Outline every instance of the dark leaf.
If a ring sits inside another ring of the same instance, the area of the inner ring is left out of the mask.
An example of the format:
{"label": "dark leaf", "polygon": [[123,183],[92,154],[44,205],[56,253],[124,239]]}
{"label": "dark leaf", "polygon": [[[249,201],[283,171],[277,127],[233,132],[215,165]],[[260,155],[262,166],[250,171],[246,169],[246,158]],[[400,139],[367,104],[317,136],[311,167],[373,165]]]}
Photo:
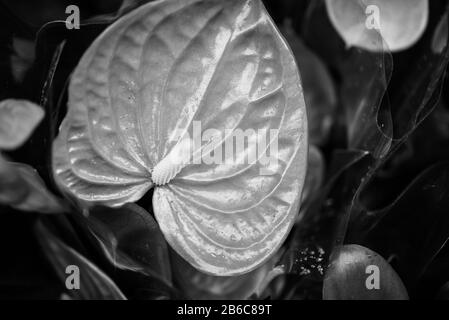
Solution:
{"label": "dark leaf", "polygon": [[432,40],[432,50],[435,54],[439,54],[443,52],[448,43],[448,36],[449,38],[448,29],[449,28],[448,21],[448,17],[447,12],[440,21],[434,33]]}
{"label": "dark leaf", "polygon": [[133,204],[127,204],[122,207],[115,209],[103,207],[96,207],[89,211],[88,224],[91,229],[101,244],[110,260],[117,268],[145,273],[156,277],[167,284],[171,284],[171,270],[167,244],[156,222],[150,213],[137,205]]}
{"label": "dark leaf", "polygon": [[292,28],[290,20],[286,20],[281,30],[293,52],[300,70],[304,93],[308,115],[309,135],[310,143],[316,145],[323,145],[327,140],[333,123],[334,115],[337,103],[337,96],[333,81],[326,67],[319,57],[306,47],[302,41]]}
{"label": "dark leaf", "polygon": [[273,278],[284,273],[284,268],[280,267],[275,267],[275,263],[278,257],[274,257],[260,267],[244,275],[227,277],[219,277],[203,273],[193,267],[180,257],[177,253],[172,252],[173,262],[173,269],[176,282],[189,298],[196,300],[243,300],[251,298],[257,299],[261,297],[266,287]]}
{"label": "dark leaf", "polygon": [[363,234],[368,233],[365,243],[387,256],[394,256],[396,268],[407,283],[408,287],[413,288],[429,266],[447,242],[449,238],[449,217],[446,212],[449,205],[449,163],[446,162],[432,166],[417,177],[399,196],[392,204],[380,210],[366,212],[353,222],[353,228],[358,227],[359,240]]}
{"label": "dark leaf", "polygon": [[337,247],[331,255],[331,263],[326,273],[323,286],[323,300],[404,300],[408,299],[408,294],[401,280],[391,266],[379,255],[370,249],[356,245],[346,245],[341,247]]}
{"label": "dark leaf", "polygon": [[[376,158],[380,158],[386,155],[390,148],[393,134],[393,130],[390,110],[386,93],[388,84],[390,80],[393,66],[393,62],[391,54],[383,49],[376,53],[369,52],[362,49],[352,48],[345,58],[341,71],[344,78],[341,91],[342,103],[345,109],[348,134],[348,147],[368,151]],[[382,37],[377,32],[371,31],[373,39],[375,39],[377,47],[384,48]]]}
{"label": "dark leaf", "polygon": [[325,163],[324,158],[319,148],[312,145],[309,146],[308,161],[308,166],[304,188],[302,198],[302,210],[306,205],[316,194],[322,186],[324,180],[325,170]]}
{"label": "dark leaf", "polygon": [[126,299],[123,294],[110,278],[91,262],[73,249],[69,247],[52,234],[50,230],[42,223],[38,223],[35,229],[38,239],[48,259],[52,265],[61,282],[66,283],[68,275],[67,270],[67,266],[76,266],[79,270],[79,274],[80,284],[79,289],[70,291],[70,297],[74,299],[89,300],[122,300]]}

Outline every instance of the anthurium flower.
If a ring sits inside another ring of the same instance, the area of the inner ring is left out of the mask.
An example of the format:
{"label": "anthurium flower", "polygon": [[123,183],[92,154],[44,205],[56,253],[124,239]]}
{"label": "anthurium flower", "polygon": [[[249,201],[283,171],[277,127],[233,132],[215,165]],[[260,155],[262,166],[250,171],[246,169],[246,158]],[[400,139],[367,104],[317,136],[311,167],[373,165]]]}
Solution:
{"label": "anthurium flower", "polygon": [[383,51],[385,46],[376,39],[376,32],[379,32],[389,50],[393,52],[403,50],[408,48],[415,44],[422,36],[426,28],[428,22],[429,6],[428,0],[326,0],[326,6],[328,14],[332,24],[348,46],[355,46],[372,51]]}
{"label": "anthurium flower", "polygon": [[307,124],[305,106],[299,74],[293,55],[259,0],[167,0],[149,3],[126,15],[108,28],[89,48],[74,71],[69,88],[68,111],[53,147],[53,169],[56,182],[65,192],[79,200],[82,205],[120,206],[138,200],[154,186],[153,210],[164,236],[173,249],[193,266],[208,274],[227,276],[246,273],[257,268],[274,255],[286,237],[298,212],[307,159]]}

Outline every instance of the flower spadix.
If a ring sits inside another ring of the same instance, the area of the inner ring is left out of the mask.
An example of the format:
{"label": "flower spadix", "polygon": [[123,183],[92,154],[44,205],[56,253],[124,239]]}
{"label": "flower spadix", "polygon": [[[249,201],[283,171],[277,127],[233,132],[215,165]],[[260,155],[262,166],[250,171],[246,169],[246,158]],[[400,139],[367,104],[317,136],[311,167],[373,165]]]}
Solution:
{"label": "flower spadix", "polygon": [[[225,276],[246,273],[258,267],[275,253],[287,235],[297,214],[305,175],[307,156],[307,121],[301,84],[294,58],[259,0],[168,0],[149,3],[128,14],[109,27],[87,50],[73,73],[69,88],[68,111],[53,147],[53,167],[55,179],[62,189],[85,205],[95,204],[118,206],[138,200],[154,186],[153,209],[164,236],[173,249],[192,265],[206,273]],[[248,138],[241,148],[234,148],[233,161],[198,161],[212,152],[215,157],[229,145],[237,144],[234,132],[271,132],[264,144],[249,143],[259,139]],[[201,123],[201,134],[192,134],[193,126]],[[235,161],[249,158],[257,145],[257,156],[250,161]],[[264,161],[260,145],[273,161]]]}

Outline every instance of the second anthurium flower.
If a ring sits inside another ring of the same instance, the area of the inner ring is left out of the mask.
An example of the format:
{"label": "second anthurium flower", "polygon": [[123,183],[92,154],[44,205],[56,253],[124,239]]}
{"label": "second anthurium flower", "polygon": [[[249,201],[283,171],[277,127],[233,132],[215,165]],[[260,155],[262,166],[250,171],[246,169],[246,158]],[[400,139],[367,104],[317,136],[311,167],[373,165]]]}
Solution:
{"label": "second anthurium flower", "polygon": [[69,91],[68,111],[53,147],[53,170],[56,181],[65,192],[79,200],[83,206],[95,205],[118,206],[138,200],[154,186],[153,205],[155,216],[166,239],[173,249],[198,270],[214,275],[227,276],[248,273],[270,259],[282,244],[293,224],[299,209],[307,162],[307,119],[301,83],[294,57],[259,0],[167,0],[149,3],[123,17],[106,30],[91,46],[83,56],[72,76]]}

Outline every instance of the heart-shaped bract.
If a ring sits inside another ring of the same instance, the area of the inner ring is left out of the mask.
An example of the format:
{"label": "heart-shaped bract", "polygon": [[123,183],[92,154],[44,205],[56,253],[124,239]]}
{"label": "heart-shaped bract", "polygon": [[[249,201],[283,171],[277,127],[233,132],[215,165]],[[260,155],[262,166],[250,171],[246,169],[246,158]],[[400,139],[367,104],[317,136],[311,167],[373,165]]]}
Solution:
{"label": "heart-shaped bract", "polygon": [[[153,207],[156,218],[165,237],[174,250],[195,267],[209,274],[225,276],[247,273],[261,265],[275,253],[289,232],[298,210],[307,161],[307,124],[305,106],[299,74],[293,56],[259,0],[167,0],[149,3],[123,17],[106,30],[87,50],[73,74],[69,89],[68,113],[54,142],[53,165],[55,179],[62,189],[85,203],[119,206],[140,199],[154,184]],[[248,134],[244,143],[237,147],[239,136],[253,132],[270,132],[264,144],[257,144],[257,156],[249,161],[255,150],[255,141],[262,141],[261,135],[256,138]],[[226,152],[229,145],[233,146],[233,161],[213,161]],[[194,131],[200,127],[200,143]]]}

